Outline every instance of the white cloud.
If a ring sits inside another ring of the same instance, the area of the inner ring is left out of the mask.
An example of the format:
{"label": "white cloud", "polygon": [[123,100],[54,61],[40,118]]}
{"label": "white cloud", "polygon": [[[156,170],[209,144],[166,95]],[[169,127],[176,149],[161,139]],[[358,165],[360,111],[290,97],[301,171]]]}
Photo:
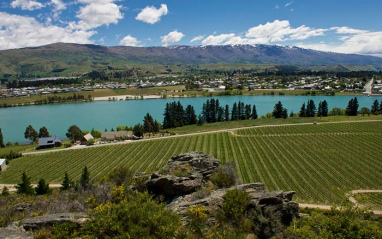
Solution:
{"label": "white cloud", "polygon": [[[238,44],[245,44],[242,38],[237,36],[233,33],[229,34],[211,35],[207,37],[207,38],[202,41],[202,45],[219,45]],[[239,43],[232,43],[234,42],[241,42]]]}
{"label": "white cloud", "polygon": [[332,27],[330,30],[339,35],[338,38],[339,42],[326,43],[322,42],[317,44],[302,43],[298,43],[297,46],[312,49],[324,51],[329,51],[342,53],[361,54],[373,55],[382,56],[382,31],[374,32],[369,31],[365,30],[354,29],[347,27]]}
{"label": "white cloud", "polygon": [[280,8],[277,4],[275,7],[275,9],[279,9]]}
{"label": "white cloud", "polygon": [[287,7],[293,4],[295,2],[293,1],[287,3],[286,2],[285,7]]}
{"label": "white cloud", "polygon": [[78,11],[77,17],[81,20],[77,23],[72,23],[71,25],[73,28],[85,30],[92,29],[104,25],[117,24],[119,20],[123,18],[123,14],[120,11],[121,6],[116,5],[114,2],[116,0],[79,0],[80,3],[85,3],[86,5],[80,8],[79,13]]}
{"label": "white cloud", "polygon": [[161,36],[161,40],[163,44],[163,46],[167,46],[170,43],[175,43],[180,41],[185,35],[182,33],[175,30],[164,36]]}
{"label": "white cloud", "polygon": [[45,25],[39,22],[35,18],[16,15],[0,12],[0,49],[9,49],[38,46],[57,42],[78,43],[94,43],[90,39],[96,32],[95,31],[73,30],[51,25]]}
{"label": "white cloud", "polygon": [[201,35],[199,36],[197,36],[193,38],[190,42],[191,43],[196,41],[200,41],[204,39],[205,36]]}
{"label": "white cloud", "polygon": [[54,9],[53,10],[53,16],[55,19],[59,19],[58,18],[61,13],[61,11],[66,9],[66,4],[64,3],[60,0],[50,0],[52,1],[48,4],[51,5],[52,5]]}
{"label": "white cloud", "polygon": [[14,8],[20,7],[23,10],[31,10],[29,11],[40,9],[44,7],[44,4],[41,3],[33,0],[15,0],[11,2],[11,7]]}
{"label": "white cloud", "polygon": [[125,46],[141,46],[141,42],[137,40],[137,38],[130,36],[132,35],[128,35],[122,39],[119,44]]}
{"label": "white cloud", "polygon": [[162,19],[161,18],[161,17],[168,14],[168,9],[166,4],[161,4],[161,7],[159,8],[158,9],[153,6],[148,6],[143,9],[136,17],[135,19],[141,21],[146,22],[144,23],[154,24]]}
{"label": "white cloud", "polygon": [[297,28],[291,28],[289,21],[285,20],[283,21],[275,20],[273,23],[269,22],[264,25],[261,24],[255,27],[249,29],[247,33],[246,32],[246,37],[251,38],[258,39],[256,40],[260,43],[268,44],[266,43],[280,42],[288,40],[303,40],[311,37],[318,36],[322,36],[327,29],[314,29],[303,25]]}

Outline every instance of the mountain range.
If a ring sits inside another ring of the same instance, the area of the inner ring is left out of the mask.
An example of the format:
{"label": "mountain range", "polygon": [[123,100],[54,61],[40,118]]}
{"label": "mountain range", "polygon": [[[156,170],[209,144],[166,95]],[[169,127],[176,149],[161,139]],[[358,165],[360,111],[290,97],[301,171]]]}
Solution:
{"label": "mountain range", "polygon": [[109,47],[97,45],[86,45],[66,43],[56,43],[39,47],[5,50],[0,51],[0,76],[5,74],[29,76],[38,74],[42,76],[80,74],[99,69],[104,69],[108,67],[123,69],[127,67],[147,65],[183,65],[226,64],[264,64],[283,65],[312,68],[320,66],[327,66],[331,69],[345,68],[341,66],[367,66],[365,70],[382,70],[382,58],[355,54],[345,54],[330,52],[325,52],[295,47],[290,47],[271,45],[233,45],[211,46],[182,46],[160,47],[135,47],[125,46]]}

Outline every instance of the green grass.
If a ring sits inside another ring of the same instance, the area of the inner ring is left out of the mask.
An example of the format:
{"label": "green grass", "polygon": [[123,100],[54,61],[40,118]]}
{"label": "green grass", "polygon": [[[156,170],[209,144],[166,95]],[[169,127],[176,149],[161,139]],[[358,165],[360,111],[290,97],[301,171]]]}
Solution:
{"label": "green grass", "polygon": [[354,196],[358,203],[367,207],[368,208],[376,210],[382,210],[382,193],[359,193],[355,195]]}
{"label": "green grass", "polygon": [[112,169],[122,165],[126,165],[136,172],[144,171],[151,172],[158,169],[168,161],[171,156],[190,151],[202,151],[212,155],[223,162],[232,161],[236,166],[240,179],[244,182],[263,182],[269,190],[296,190],[298,201],[330,204],[338,203],[346,198],[345,194],[354,189],[380,189],[382,182],[382,168],[380,140],[382,136],[382,122],[358,122],[356,123],[345,123],[292,126],[272,126],[253,129],[240,130],[234,133],[224,132],[138,142],[122,145],[114,145],[59,152],[54,152],[38,155],[29,155],[12,161],[7,169],[0,176],[0,183],[18,183],[21,175],[24,170],[36,183],[41,177],[50,182],[60,183],[65,172],[75,179],[79,179],[83,167],[87,164],[92,178],[100,178],[106,175]]}

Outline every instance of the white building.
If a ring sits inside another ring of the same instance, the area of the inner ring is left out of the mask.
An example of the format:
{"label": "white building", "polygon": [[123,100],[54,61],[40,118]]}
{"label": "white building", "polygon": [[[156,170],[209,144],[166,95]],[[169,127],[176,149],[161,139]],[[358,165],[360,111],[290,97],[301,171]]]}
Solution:
{"label": "white building", "polygon": [[6,166],[6,159],[0,159],[0,167],[2,171]]}

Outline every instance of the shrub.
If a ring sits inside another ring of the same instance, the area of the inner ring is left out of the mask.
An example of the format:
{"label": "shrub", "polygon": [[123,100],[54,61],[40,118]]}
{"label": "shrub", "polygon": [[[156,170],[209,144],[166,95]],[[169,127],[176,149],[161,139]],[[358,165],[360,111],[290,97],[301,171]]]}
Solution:
{"label": "shrub", "polygon": [[131,182],[133,174],[129,167],[123,166],[119,166],[121,167],[117,167],[112,170],[107,177],[108,181],[118,186],[122,186],[121,185],[126,183],[128,184]]}
{"label": "shrub", "polygon": [[197,205],[190,207],[187,212],[187,216],[189,221],[189,225],[191,228],[191,230],[201,236],[203,235],[202,230],[202,229],[206,227],[206,223],[208,218],[207,213],[206,215],[207,210],[204,206],[200,205]]}
{"label": "shrub", "polygon": [[51,191],[49,187],[49,185],[47,182],[46,184],[44,179],[40,179],[38,183],[36,188],[35,189],[36,194],[38,195],[42,195],[50,193]]}
{"label": "shrub", "polygon": [[172,238],[181,223],[177,214],[166,210],[166,206],[163,204],[157,204],[148,193],[138,193],[138,194],[130,196],[119,204],[108,203],[100,205],[89,212],[92,219],[86,222],[82,231],[83,237],[96,238]]}
{"label": "shrub", "polygon": [[236,170],[234,166],[231,162],[228,162],[220,168],[217,172],[213,173],[211,177],[211,181],[219,188],[225,188],[233,186],[238,184],[238,176]]}
{"label": "shrub", "polygon": [[224,200],[222,209],[224,217],[223,220],[230,222],[234,223],[232,224],[240,225],[250,201],[250,199],[246,192],[236,189],[232,190],[228,190],[224,196]]}
{"label": "shrub", "polygon": [[87,141],[86,144],[88,146],[94,145],[95,144],[95,140],[93,139],[91,139]]}

